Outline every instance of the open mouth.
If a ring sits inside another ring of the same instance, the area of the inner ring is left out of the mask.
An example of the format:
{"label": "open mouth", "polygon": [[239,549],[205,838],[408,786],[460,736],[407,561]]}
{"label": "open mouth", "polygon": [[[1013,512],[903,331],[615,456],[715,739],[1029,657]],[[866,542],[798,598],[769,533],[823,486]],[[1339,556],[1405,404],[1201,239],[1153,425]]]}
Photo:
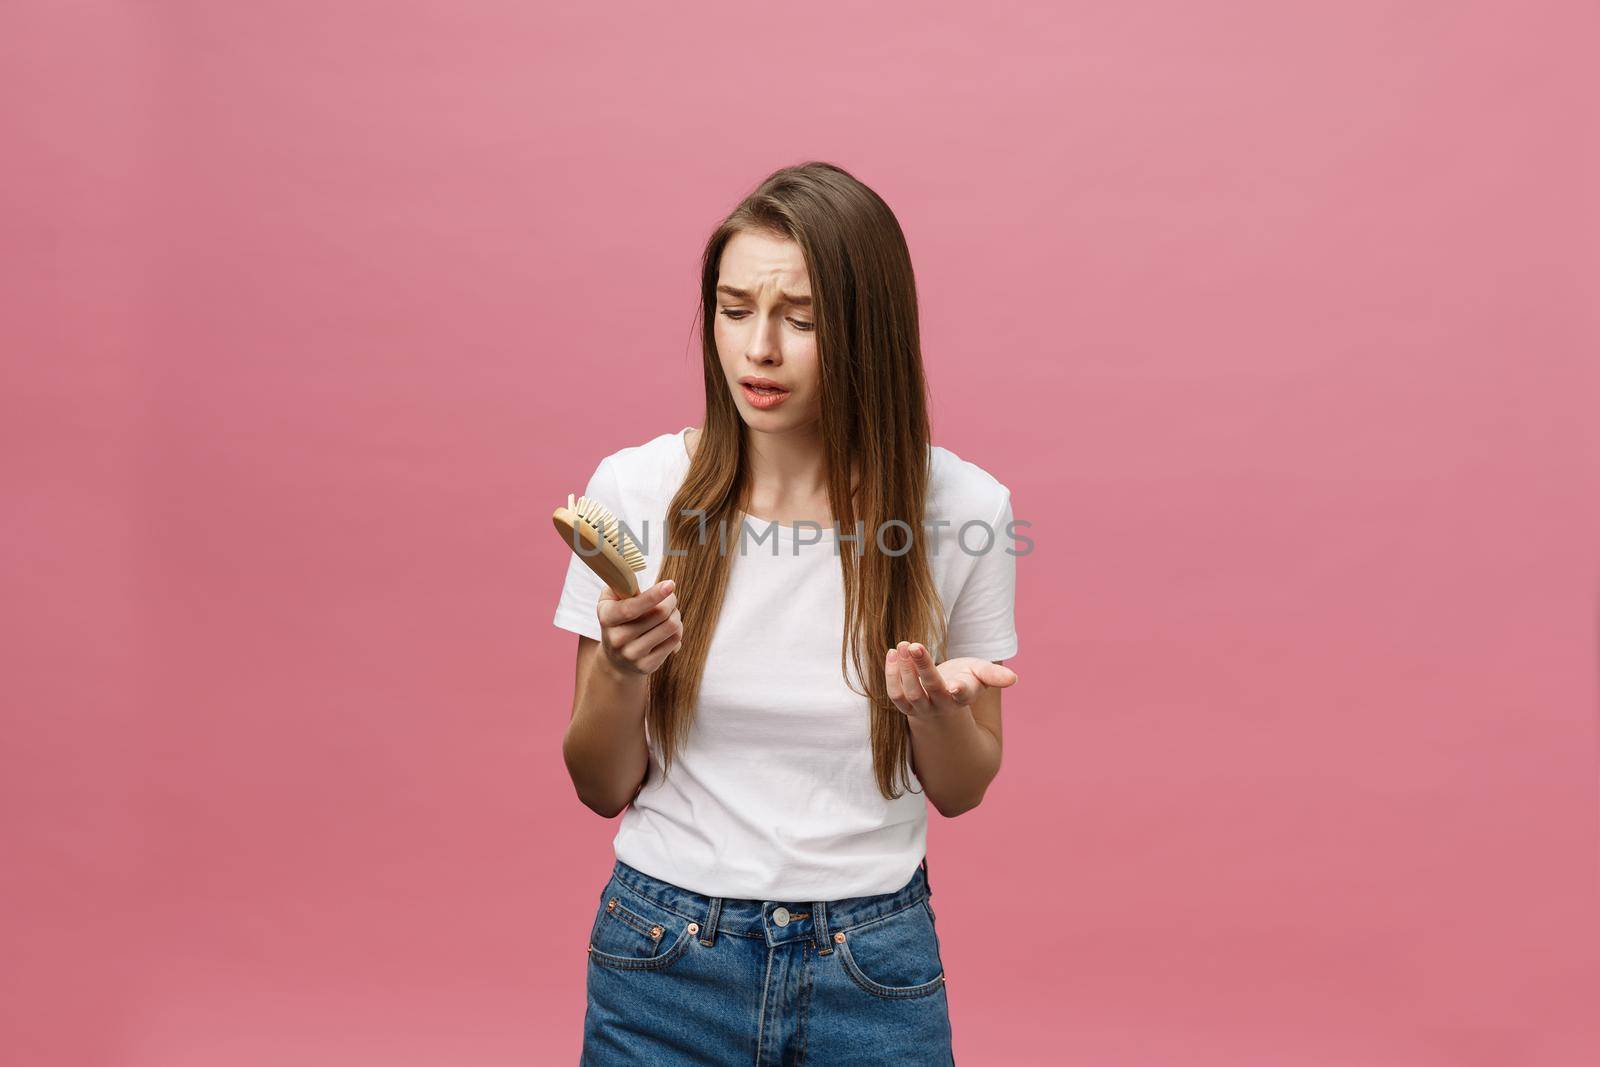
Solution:
{"label": "open mouth", "polygon": [[788,390],[776,386],[756,385],[746,382],[741,382],[740,387],[748,403],[757,408],[764,409],[773,407],[781,403],[790,395]]}

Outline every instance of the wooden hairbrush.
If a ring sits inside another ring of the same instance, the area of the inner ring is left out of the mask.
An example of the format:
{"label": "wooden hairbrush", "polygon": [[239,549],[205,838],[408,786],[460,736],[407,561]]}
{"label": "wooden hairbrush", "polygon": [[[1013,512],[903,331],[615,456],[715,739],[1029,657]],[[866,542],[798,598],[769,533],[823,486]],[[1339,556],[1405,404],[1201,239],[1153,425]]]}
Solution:
{"label": "wooden hairbrush", "polygon": [[569,493],[567,505],[556,507],[552,515],[553,523],[566,545],[620,597],[632,597],[640,592],[635,574],[645,568],[647,561],[635,542],[621,527],[616,517],[602,504],[585,496],[576,498]]}

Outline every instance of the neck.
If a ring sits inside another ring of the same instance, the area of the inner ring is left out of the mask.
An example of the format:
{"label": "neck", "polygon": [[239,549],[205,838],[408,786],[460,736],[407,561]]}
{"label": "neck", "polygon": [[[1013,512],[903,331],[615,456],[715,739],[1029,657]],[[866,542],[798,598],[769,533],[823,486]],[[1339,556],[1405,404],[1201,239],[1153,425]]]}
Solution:
{"label": "neck", "polygon": [[815,422],[806,426],[781,432],[758,431],[745,426],[745,443],[750,472],[753,502],[760,501],[771,507],[785,509],[792,506],[804,509],[817,500],[827,498],[827,479],[820,423]]}
{"label": "neck", "polygon": [[[752,431],[747,424],[742,428],[750,466],[751,488],[751,510],[754,515],[778,521],[793,519],[811,519],[827,521],[830,507],[820,425],[814,424],[801,430],[777,433]],[[700,428],[690,428],[685,435],[685,447],[691,458],[698,452],[701,433]],[[860,471],[858,466],[852,472],[852,488],[860,482]]]}

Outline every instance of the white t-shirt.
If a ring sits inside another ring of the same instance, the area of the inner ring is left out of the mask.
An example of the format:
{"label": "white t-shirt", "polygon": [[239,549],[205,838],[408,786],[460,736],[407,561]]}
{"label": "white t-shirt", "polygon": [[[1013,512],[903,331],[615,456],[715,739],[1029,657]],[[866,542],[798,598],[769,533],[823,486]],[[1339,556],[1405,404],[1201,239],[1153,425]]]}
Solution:
{"label": "white t-shirt", "polygon": [[[703,674],[692,727],[666,778],[655,742],[647,737],[651,758],[645,783],[623,815],[613,842],[616,858],[648,874],[703,895],[808,902],[891,892],[905,885],[924,856],[928,805],[914,772],[908,775],[913,790],[890,802],[879,793],[872,762],[868,701],[848,688],[839,668],[845,609],[838,552],[858,550],[827,524],[793,526],[746,516],[742,553],[728,526],[729,582]],[[1015,562],[1010,491],[986,471],[938,446],[930,446],[931,474],[924,531],[932,573],[948,613],[948,645],[941,660],[969,656],[1001,661],[1018,651],[1014,622]],[[666,514],[689,466],[685,428],[618,451],[602,459],[583,493],[607,506],[631,531],[648,561],[637,577],[642,590],[655,583],[665,556]],[[559,627],[599,640],[597,604],[603,585],[585,563],[573,553],[553,621]],[[904,531],[885,531],[885,544],[899,546]]]}

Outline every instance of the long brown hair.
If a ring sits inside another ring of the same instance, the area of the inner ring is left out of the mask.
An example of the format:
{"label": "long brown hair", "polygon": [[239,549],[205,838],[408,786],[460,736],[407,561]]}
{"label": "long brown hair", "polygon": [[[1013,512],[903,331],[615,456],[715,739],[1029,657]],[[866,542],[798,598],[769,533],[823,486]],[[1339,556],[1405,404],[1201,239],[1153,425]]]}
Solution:
{"label": "long brown hair", "polygon": [[852,660],[856,678],[867,681],[873,761],[880,792],[892,801],[909,788],[910,735],[907,721],[888,699],[882,670],[888,649],[902,640],[923,642],[939,660],[947,638],[943,607],[929,567],[922,523],[929,482],[929,421],[926,383],[921,357],[915,284],[907,244],[894,214],[878,195],[843,169],[821,161],[776,170],[742,201],[711,233],[702,258],[701,301],[705,420],[688,472],[668,508],[665,555],[657,580],[675,579],[684,630],[682,644],[650,677],[646,722],[668,769],[689,731],[703,671],[732,566],[716,530],[737,531],[749,504],[750,484],[743,423],[721,368],[714,334],[719,263],[725,246],[738,231],[762,232],[795,241],[803,251],[812,295],[820,378],[821,432],[833,522],[842,533],[862,533],[859,556],[854,541],[838,545],[845,602],[845,633],[839,664],[849,689],[860,694],[845,666]]}

